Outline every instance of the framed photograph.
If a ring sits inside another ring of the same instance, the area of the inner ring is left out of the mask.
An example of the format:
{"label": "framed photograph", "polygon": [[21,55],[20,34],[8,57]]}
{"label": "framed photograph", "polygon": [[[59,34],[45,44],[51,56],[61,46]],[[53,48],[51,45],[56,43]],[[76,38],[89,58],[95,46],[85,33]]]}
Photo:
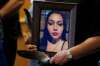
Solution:
{"label": "framed photograph", "polygon": [[75,29],[76,15],[77,3],[72,3],[56,2],[51,2],[37,1],[33,1],[34,4],[33,9],[33,15],[32,30],[32,40],[33,44],[36,44],[38,48],[39,51],[50,52],[59,52],[60,50],[67,49],[73,46],[74,45],[75,33]]}

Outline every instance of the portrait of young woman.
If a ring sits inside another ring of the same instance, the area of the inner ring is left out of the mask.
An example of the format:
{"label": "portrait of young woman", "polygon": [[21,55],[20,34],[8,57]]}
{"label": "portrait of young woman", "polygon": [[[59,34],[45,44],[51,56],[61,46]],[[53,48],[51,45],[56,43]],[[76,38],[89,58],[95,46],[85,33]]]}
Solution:
{"label": "portrait of young woman", "polygon": [[[47,11],[44,21],[45,21],[45,23],[42,27],[44,26],[44,30],[43,28],[42,32],[43,30],[42,34],[43,32],[41,39],[40,40],[40,44],[37,46],[39,46],[39,50],[43,51],[52,52],[58,52],[65,49],[68,49],[68,39],[67,41],[68,37],[66,35],[67,31],[66,27],[67,29],[67,25],[68,21],[67,23],[68,20],[64,19],[66,18],[65,12],[64,11],[54,10],[50,10],[52,11]],[[41,24],[44,22],[42,21],[41,20],[42,23]]]}

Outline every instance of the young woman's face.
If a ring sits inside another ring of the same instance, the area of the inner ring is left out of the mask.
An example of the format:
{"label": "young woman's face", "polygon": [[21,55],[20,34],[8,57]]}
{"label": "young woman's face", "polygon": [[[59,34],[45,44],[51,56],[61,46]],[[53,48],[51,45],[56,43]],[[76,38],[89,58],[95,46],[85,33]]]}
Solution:
{"label": "young woman's face", "polygon": [[60,38],[64,28],[63,23],[63,18],[60,14],[54,13],[49,16],[47,26],[49,34],[51,35],[53,39],[59,39]]}

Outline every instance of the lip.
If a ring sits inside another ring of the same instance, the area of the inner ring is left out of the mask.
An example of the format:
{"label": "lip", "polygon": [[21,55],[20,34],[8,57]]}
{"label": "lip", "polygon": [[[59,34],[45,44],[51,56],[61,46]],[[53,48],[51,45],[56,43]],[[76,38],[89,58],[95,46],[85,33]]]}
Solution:
{"label": "lip", "polygon": [[56,36],[60,33],[56,32],[51,33],[54,35],[52,36]]}

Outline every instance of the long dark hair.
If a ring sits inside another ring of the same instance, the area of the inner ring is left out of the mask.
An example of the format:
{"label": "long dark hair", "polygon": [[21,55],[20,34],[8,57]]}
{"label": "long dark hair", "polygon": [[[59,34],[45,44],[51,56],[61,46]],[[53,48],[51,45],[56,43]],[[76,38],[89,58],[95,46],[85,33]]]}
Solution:
{"label": "long dark hair", "polygon": [[42,39],[40,39],[40,43],[39,46],[40,44],[39,48],[40,50],[45,51],[45,50],[47,46],[47,40],[53,43],[55,42],[49,33],[47,28],[48,20],[49,16],[53,14],[53,13],[60,14],[61,15],[63,19],[63,23],[64,27],[61,37],[61,39],[65,41],[66,39],[66,23],[64,13],[60,11],[53,11],[49,12],[46,18],[45,23],[45,27],[43,31],[44,33]]}

